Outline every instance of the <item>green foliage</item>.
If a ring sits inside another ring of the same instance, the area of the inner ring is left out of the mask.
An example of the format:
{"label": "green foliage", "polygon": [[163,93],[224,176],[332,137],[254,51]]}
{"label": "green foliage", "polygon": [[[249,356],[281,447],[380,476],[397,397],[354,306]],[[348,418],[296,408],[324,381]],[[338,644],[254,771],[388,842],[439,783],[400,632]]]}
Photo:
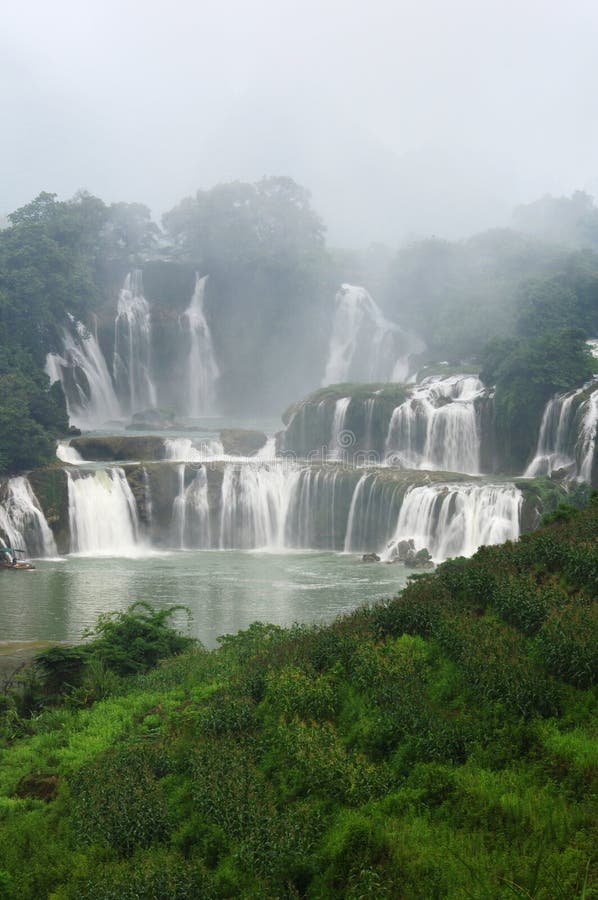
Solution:
{"label": "green foliage", "polygon": [[481,378],[488,384],[496,385],[495,412],[499,442],[504,457],[510,466],[521,470],[536,445],[537,432],[529,426],[532,421],[538,429],[545,403],[556,393],[565,392],[589,379],[592,373],[589,351],[585,345],[585,332],[577,328],[570,329],[562,328],[556,331],[539,331],[531,338],[509,339],[497,339],[489,343],[484,350]]}
{"label": "green foliage", "polygon": [[43,370],[47,352],[60,351],[63,328],[70,327],[70,315],[84,322],[102,299],[100,285],[105,267],[130,262],[153,248],[157,230],[146,207],[136,204],[115,204],[107,206],[97,198],[82,191],[69,201],[59,202],[54,194],[42,193],[34,200],[9,216],[10,226],[0,231],[0,472],[13,472],[49,463],[54,456],[55,438],[69,431],[65,400],[60,385],[51,386]]}
{"label": "green foliage", "polygon": [[415,242],[400,249],[390,269],[385,303],[398,320],[425,337],[429,349],[427,357],[431,361],[446,360],[453,364],[478,355],[486,343],[495,336],[506,336],[514,333],[520,300],[519,293],[529,279],[548,277],[565,268],[569,258],[567,252],[506,229],[494,229],[458,243],[452,243],[436,238]]}
{"label": "green foliage", "polygon": [[167,810],[164,797],[151,763],[141,749],[110,750],[100,755],[90,763],[82,766],[70,782],[73,810],[74,827],[80,840],[93,844],[97,843],[110,848],[122,855],[128,855],[139,847],[145,847],[156,841],[164,840],[170,832]]}
{"label": "green foliage", "polygon": [[92,640],[93,653],[100,658],[109,668],[122,675],[145,671],[155,665],[159,659],[177,654],[189,648],[193,640],[180,634],[170,626],[169,621],[178,610],[186,610],[186,607],[177,606],[156,610],[143,601],[137,601],[124,612],[100,615],[96,626],[88,635]]}

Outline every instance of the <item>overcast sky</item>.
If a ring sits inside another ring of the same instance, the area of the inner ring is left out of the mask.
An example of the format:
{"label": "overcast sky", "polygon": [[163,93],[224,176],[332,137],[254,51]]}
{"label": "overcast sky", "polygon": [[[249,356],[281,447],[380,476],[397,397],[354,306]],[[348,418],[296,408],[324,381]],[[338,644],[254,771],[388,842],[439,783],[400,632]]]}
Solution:
{"label": "overcast sky", "polygon": [[7,213],[46,189],[66,198],[82,187],[105,199],[147,202],[157,218],[184,196],[223,180],[256,179],[265,174],[289,174],[312,190],[315,206],[328,223],[331,242],[355,245],[381,240],[395,246],[405,235],[437,234],[452,237],[508,220],[512,205],[547,193],[560,194],[583,188],[598,191],[598,4],[593,0],[225,0],[4,0],[0,22],[2,213]]}

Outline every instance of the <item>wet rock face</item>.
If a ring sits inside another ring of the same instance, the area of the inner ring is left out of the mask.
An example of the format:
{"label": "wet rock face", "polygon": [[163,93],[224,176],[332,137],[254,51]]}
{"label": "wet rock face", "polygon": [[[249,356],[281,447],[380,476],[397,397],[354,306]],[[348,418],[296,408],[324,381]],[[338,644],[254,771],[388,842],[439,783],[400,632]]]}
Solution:
{"label": "wet rock face", "polygon": [[253,456],[264,447],[267,441],[267,435],[261,431],[245,429],[225,429],[220,432],[220,439],[223,446],[224,453],[228,455],[247,456]]}

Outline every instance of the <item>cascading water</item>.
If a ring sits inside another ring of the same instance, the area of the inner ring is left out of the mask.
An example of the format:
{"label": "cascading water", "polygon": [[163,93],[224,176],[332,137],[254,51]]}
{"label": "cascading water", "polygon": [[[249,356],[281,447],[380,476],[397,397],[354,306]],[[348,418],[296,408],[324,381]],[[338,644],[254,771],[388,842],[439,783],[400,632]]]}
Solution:
{"label": "cascading water", "polygon": [[66,441],[59,441],[57,445],[56,454],[57,459],[61,461],[72,465],[76,465],[85,462],[79,452]]}
{"label": "cascading water", "polygon": [[427,486],[416,486],[408,489],[403,499],[394,535],[384,554],[385,558],[392,558],[394,547],[399,541],[413,539],[417,549],[427,548],[436,562],[457,556],[472,556],[480,546],[518,539],[520,531],[520,514],[523,497],[520,490],[513,485],[436,484]]}
{"label": "cascading water", "polygon": [[188,403],[186,412],[189,417],[196,418],[213,411],[215,387],[219,372],[214,353],[211,335],[206,319],[203,306],[206,286],[208,276],[201,277],[197,273],[194,292],[189,306],[180,318],[181,328],[189,334],[189,352],[187,365],[188,389]]}
{"label": "cascading water", "polygon": [[57,550],[53,535],[27,478],[23,476],[18,476],[8,480],[5,484],[0,486],[0,543],[4,546],[26,550],[29,556],[56,556]]}
{"label": "cascading water", "polygon": [[587,401],[586,401],[578,445],[579,461],[579,479],[586,482],[591,482],[596,440],[596,434],[598,426],[598,390],[595,390]]}
{"label": "cascading water", "polygon": [[413,391],[409,399],[395,409],[390,420],[385,450],[387,459],[397,461],[407,468],[460,472],[468,474],[478,474],[480,470],[480,430],[477,417],[476,399],[484,393],[484,384],[475,376],[452,376],[444,379],[427,379]]}
{"label": "cascading water", "polygon": [[[393,541],[413,538],[419,547],[427,547],[437,561],[456,555],[470,555],[482,544],[518,538],[522,495],[515,486],[464,483],[416,484],[407,476],[398,477],[386,469],[357,470],[339,466],[295,466],[281,461],[219,462],[214,469],[194,463],[178,463],[174,474],[169,463],[130,476],[139,487],[139,512],[123,469],[111,466],[103,470],[67,469],[71,552],[92,555],[132,556],[147,553],[146,534],[163,545],[184,549],[264,549],[280,551],[287,549],[313,549],[352,552],[376,551],[391,559]],[[172,491],[171,518],[165,518],[165,487]],[[152,489],[155,484],[157,498],[152,503]]]}
{"label": "cascading water", "polygon": [[175,438],[173,439],[165,439],[164,444],[164,458],[172,461],[187,462],[204,462],[211,458],[216,458],[223,455],[223,448],[220,441],[212,440],[191,441],[189,438]]}
{"label": "cascading water", "polygon": [[580,397],[595,385],[591,382],[567,394],[557,395],[549,400],[543,414],[536,451],[533,459],[525,471],[525,476],[532,477],[543,475],[549,475],[558,470],[567,470],[568,476],[582,481],[591,482],[598,420],[598,389],[594,389],[586,399]]}
{"label": "cascading water", "polygon": [[143,295],[142,274],[140,270],[135,270],[127,274],[118,298],[117,315],[115,320],[113,374],[118,393],[129,413],[133,413],[155,407],[157,403],[156,391],[151,374],[151,320],[149,304]]}
{"label": "cascading water", "polygon": [[575,410],[573,402],[582,389],[571,394],[554,396],[548,403],[543,414],[535,457],[525,471],[525,476],[532,477],[543,475],[551,475],[555,470],[572,466],[575,461],[570,454],[571,444],[571,434]]}
{"label": "cascading water", "polygon": [[63,333],[63,354],[47,354],[45,369],[52,383],[60,381],[64,391],[67,404],[67,410],[72,424],[82,429],[93,429],[108,421],[121,418],[122,412],[103,354],[95,336],[80,323],[70,317],[74,334],[65,329]]}
{"label": "cascading water", "polygon": [[336,308],[325,373],[322,386],[347,381],[401,381],[407,377],[409,369],[409,356],[424,349],[421,341],[403,332],[398,326],[386,319],[368,292],[362,287],[347,284],[343,284],[335,296]]}
{"label": "cascading water", "polygon": [[122,468],[112,467],[91,472],[66,470],[68,485],[69,519],[71,542],[71,552],[83,555],[137,556],[143,548],[140,540],[138,514],[135,500]]}

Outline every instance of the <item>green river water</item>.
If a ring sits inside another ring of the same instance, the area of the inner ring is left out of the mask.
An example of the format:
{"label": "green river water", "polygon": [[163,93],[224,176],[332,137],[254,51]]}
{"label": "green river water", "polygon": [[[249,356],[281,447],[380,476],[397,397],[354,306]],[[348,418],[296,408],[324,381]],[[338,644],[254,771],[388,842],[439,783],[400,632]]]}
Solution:
{"label": "green river water", "polygon": [[145,600],[158,607],[181,603],[189,608],[192,618],[189,626],[185,615],[181,614],[177,624],[209,647],[215,646],[218,635],[235,632],[256,621],[280,624],[326,622],[363,604],[394,595],[406,583],[407,573],[402,565],[363,564],[358,556],[318,552],[281,553],[226,551],[179,551],[138,558],[87,558],[70,556],[62,560],[36,560],[36,570],[30,572],[0,571],[0,640],[79,640],[85,629],[94,624],[99,613],[124,609],[136,600]]}

